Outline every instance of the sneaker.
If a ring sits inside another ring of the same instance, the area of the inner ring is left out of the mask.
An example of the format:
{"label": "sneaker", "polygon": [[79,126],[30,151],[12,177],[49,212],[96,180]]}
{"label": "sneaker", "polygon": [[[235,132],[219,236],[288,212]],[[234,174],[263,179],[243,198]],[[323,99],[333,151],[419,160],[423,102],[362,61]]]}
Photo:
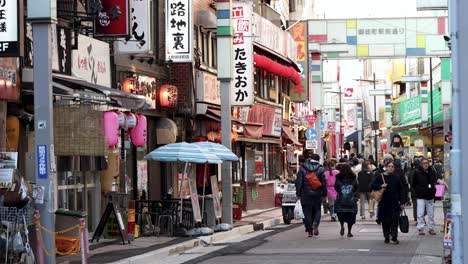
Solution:
{"label": "sneaker", "polygon": [[316,236],[320,235],[319,234],[318,226],[317,225],[313,225],[313,234]]}
{"label": "sneaker", "polygon": [[347,237],[351,238],[354,237],[352,233],[348,233],[347,236]]}
{"label": "sneaker", "polygon": [[344,231],[345,231],[343,226],[340,230],[340,235],[343,236],[344,236]]}
{"label": "sneaker", "polygon": [[419,230],[419,235],[425,235],[425,232],[423,230]]}
{"label": "sneaker", "polygon": [[311,231],[309,232],[308,233],[308,237],[313,237],[313,232]]}
{"label": "sneaker", "polygon": [[429,232],[430,235],[436,235],[436,232],[432,229],[430,229]]}
{"label": "sneaker", "polygon": [[391,241],[390,240],[389,238],[385,238],[384,242],[387,244]]}
{"label": "sneaker", "polygon": [[367,218],[364,216],[362,216],[361,219],[364,220]]}
{"label": "sneaker", "polygon": [[374,216],[374,212],[370,212],[370,218],[372,219]]}
{"label": "sneaker", "polygon": [[331,218],[331,221],[336,222],[336,219],[333,215]]}
{"label": "sneaker", "polygon": [[392,242],[395,244],[399,244],[399,240],[396,238],[392,238]]}

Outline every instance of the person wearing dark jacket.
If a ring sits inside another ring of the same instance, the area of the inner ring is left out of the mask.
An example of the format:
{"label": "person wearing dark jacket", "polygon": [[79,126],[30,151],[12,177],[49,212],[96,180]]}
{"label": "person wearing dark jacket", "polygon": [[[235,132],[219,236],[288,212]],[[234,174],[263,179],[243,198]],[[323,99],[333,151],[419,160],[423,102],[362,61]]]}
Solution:
{"label": "person wearing dark jacket", "polygon": [[430,166],[428,158],[423,158],[421,161],[420,168],[416,171],[412,181],[412,187],[416,195],[417,201],[417,226],[420,235],[424,235],[424,229],[425,225],[424,218],[424,210],[426,209],[428,217],[429,234],[436,235],[434,229],[435,225],[434,220],[434,201],[436,190],[437,178],[435,173]]}
{"label": "person wearing dark jacket", "polygon": [[335,189],[337,193],[337,198],[335,204],[335,210],[338,216],[341,227],[340,231],[340,235],[343,236],[345,231],[344,227],[344,223],[347,223],[348,229],[347,237],[353,237],[352,231],[352,227],[356,221],[357,208],[358,192],[358,185],[356,177],[349,164],[344,163],[338,165],[337,169],[341,172],[336,176]]}
{"label": "person wearing dark jacket", "polygon": [[407,172],[408,176],[407,176],[410,186],[411,201],[413,208],[413,217],[414,221],[417,221],[417,200],[415,190],[413,187],[413,182],[414,176],[419,168],[420,166],[420,162],[419,158],[415,158],[412,165],[411,169]]}
{"label": "person wearing dark jacket", "polygon": [[370,186],[372,181],[374,177],[374,174],[371,169],[370,161],[364,161],[362,164],[362,170],[358,174],[358,189],[360,196],[360,215],[362,219],[366,219],[365,209],[365,205],[367,201],[368,204],[368,208],[371,219],[374,215],[374,200],[370,196]]}
{"label": "person wearing dark jacket", "polygon": [[385,243],[389,243],[391,238],[392,242],[398,245],[398,224],[401,210],[403,209],[408,197],[405,191],[404,185],[406,181],[401,180],[401,176],[395,173],[395,165],[392,160],[385,164],[385,171],[376,173],[376,175],[371,185],[371,189],[377,191],[383,188],[385,189],[382,199],[378,205],[377,222],[382,224],[383,235],[385,239]]}
{"label": "person wearing dark jacket", "polygon": [[[327,187],[324,175],[324,169],[319,163],[320,157],[316,154],[312,154],[310,159],[302,165],[297,175],[296,184],[296,195],[300,198],[304,216],[304,224],[309,237],[315,236],[319,235],[318,227],[320,223],[321,213],[321,202],[327,195]],[[314,172],[320,181],[321,183],[321,187],[314,190],[305,177],[311,172]]]}

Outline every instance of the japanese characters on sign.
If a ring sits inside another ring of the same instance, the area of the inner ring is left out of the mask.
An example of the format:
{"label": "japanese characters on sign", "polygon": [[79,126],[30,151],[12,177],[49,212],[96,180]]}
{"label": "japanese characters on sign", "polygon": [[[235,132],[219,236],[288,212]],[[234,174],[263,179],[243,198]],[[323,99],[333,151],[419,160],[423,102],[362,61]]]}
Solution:
{"label": "japanese characters on sign", "polygon": [[192,62],[192,40],[193,36],[192,15],[192,0],[166,0],[166,60],[171,60],[175,63]]}
{"label": "japanese characters on sign", "polygon": [[109,46],[107,43],[82,35],[78,35],[78,49],[72,51],[72,74],[77,77],[81,78],[91,83],[109,87],[111,87],[110,68],[110,55]]}
{"label": "japanese characters on sign", "polygon": [[18,27],[19,16],[18,11],[18,0],[0,0],[0,57],[15,57],[19,55],[19,49],[18,38],[19,34]]}
{"label": "japanese characters on sign", "polygon": [[405,28],[401,27],[400,28],[390,27],[383,27],[379,28],[374,28],[370,29],[370,28],[363,29],[359,29],[358,31],[358,35],[396,35],[405,34]]}
{"label": "japanese characters on sign", "polygon": [[95,5],[95,10],[93,10],[96,15],[95,22],[95,35],[108,36],[120,36],[124,37],[129,35],[130,31],[129,0],[99,0],[100,5]]}
{"label": "japanese characters on sign", "polygon": [[118,44],[118,51],[122,53],[148,53],[151,49],[151,32],[150,21],[151,23],[150,14],[150,0],[132,0],[131,14],[132,22],[131,24],[130,35],[125,38],[125,42],[119,41]]}
{"label": "japanese characters on sign", "polygon": [[[254,104],[249,110],[247,107],[248,113],[247,122],[263,124],[263,135],[279,137],[281,136],[282,126],[282,108],[276,108],[272,106],[261,104]],[[242,116],[240,119],[243,120]]]}
{"label": "japanese characters on sign", "polygon": [[243,106],[252,105],[254,101],[253,51],[252,28],[252,2],[233,2],[232,9],[232,18],[235,35],[233,39],[234,72],[231,95],[231,104],[234,106]]}
{"label": "japanese characters on sign", "polygon": [[45,145],[37,145],[37,154],[36,152],[37,160],[37,167],[36,169],[38,176],[39,179],[48,179],[48,172],[47,168],[48,164],[47,159],[48,161],[47,152],[47,146]]}

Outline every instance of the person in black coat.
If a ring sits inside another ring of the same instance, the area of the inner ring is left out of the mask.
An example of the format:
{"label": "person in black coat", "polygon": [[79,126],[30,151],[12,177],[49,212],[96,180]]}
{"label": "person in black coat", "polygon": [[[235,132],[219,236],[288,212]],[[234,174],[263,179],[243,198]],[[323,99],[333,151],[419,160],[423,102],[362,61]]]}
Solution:
{"label": "person in black coat", "polygon": [[385,239],[385,243],[390,243],[390,238],[395,244],[399,244],[398,235],[398,224],[400,213],[407,201],[407,193],[406,195],[404,185],[406,181],[403,181],[399,175],[395,171],[395,165],[393,161],[387,162],[383,172],[378,172],[376,175],[374,180],[371,185],[371,189],[376,191],[385,188],[382,199],[378,205],[377,222],[382,224],[383,234]]}
{"label": "person in black coat", "polygon": [[360,197],[360,215],[362,219],[366,219],[365,209],[365,205],[367,201],[369,207],[368,208],[371,219],[374,215],[374,200],[370,197],[370,193],[371,189],[370,186],[374,178],[374,174],[371,169],[371,165],[370,161],[364,161],[362,164],[362,170],[358,174],[358,189]]}
{"label": "person in black coat", "polygon": [[[319,235],[318,227],[320,223],[321,213],[321,204],[323,199],[327,197],[327,187],[324,175],[324,169],[319,163],[320,157],[316,154],[312,154],[310,160],[303,163],[297,175],[296,184],[296,195],[300,198],[304,216],[303,222],[309,237],[315,236]],[[315,172],[321,183],[321,187],[315,191],[306,179],[306,177],[311,172]]]}
{"label": "person in black coat", "polygon": [[415,171],[412,182],[412,187],[416,195],[417,201],[417,226],[420,235],[424,235],[424,229],[425,225],[424,216],[424,210],[427,210],[428,220],[429,234],[436,235],[436,233],[434,230],[435,225],[434,220],[434,201],[436,190],[437,179],[436,174],[429,164],[429,161],[426,157],[421,160],[420,168]]}
{"label": "person in black coat", "polygon": [[337,165],[337,169],[341,172],[336,175],[335,189],[337,192],[337,197],[335,203],[335,211],[337,214],[339,221],[341,225],[340,234],[342,237],[344,234],[344,223],[347,223],[348,229],[347,237],[353,237],[352,231],[352,227],[356,221],[357,208],[358,194],[358,185],[356,177],[349,164],[345,163]]}

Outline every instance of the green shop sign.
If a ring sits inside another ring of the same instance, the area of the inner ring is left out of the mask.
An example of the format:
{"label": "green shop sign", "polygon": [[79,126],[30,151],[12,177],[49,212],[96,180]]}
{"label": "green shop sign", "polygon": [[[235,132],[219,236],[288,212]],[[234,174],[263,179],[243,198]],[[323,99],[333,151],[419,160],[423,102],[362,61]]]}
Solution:
{"label": "green shop sign", "polygon": [[403,125],[412,121],[416,120],[421,119],[422,112],[421,107],[421,97],[418,95],[404,101],[400,102],[400,119],[401,125]]}

